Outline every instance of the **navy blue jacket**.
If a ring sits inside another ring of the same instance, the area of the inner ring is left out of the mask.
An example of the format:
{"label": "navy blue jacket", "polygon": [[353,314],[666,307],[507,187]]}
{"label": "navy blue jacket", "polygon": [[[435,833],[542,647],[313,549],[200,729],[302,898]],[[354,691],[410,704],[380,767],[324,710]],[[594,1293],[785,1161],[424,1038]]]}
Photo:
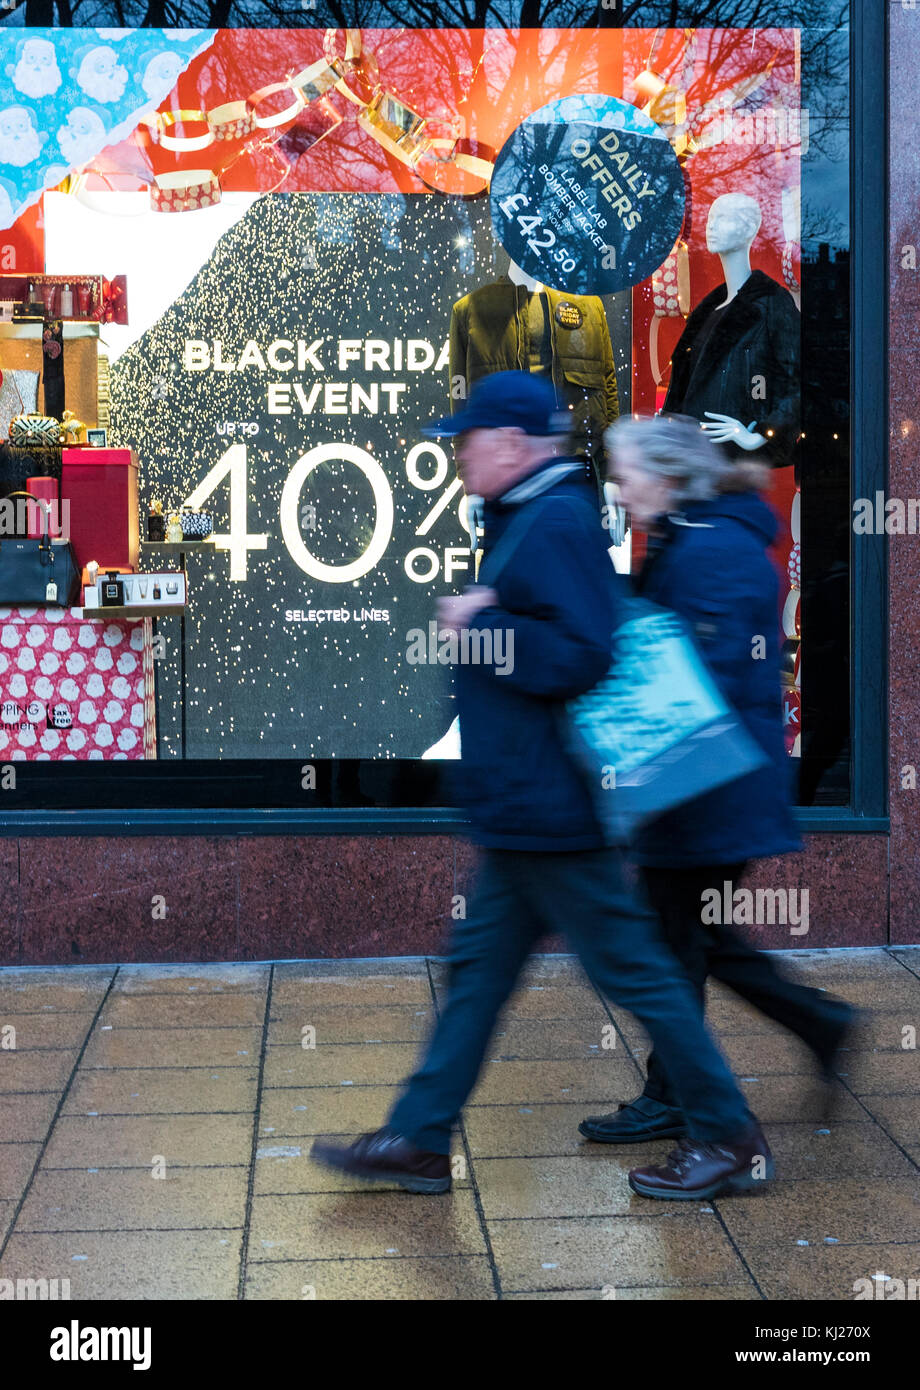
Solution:
{"label": "navy blue jacket", "polygon": [[[644,829],[634,845],[636,859],[645,864],[676,867],[725,864],[792,851],[801,847],[790,804],[793,767],[784,747],[778,642],[778,579],[767,552],[778,526],[771,509],[755,492],[722,495],[712,500],[687,504],[681,517],[666,520],[660,545],[652,547],[636,584],[642,596],[680,613],[689,623],[716,682],[771,761],[767,767],[663,815]],[[755,660],[753,640],[762,636],[767,656]]]}
{"label": "navy blue jacket", "polygon": [[[513,634],[513,670],[502,676],[495,665],[456,665],[455,684],[460,724],[461,762],[453,770],[454,797],[470,816],[473,838],[482,846],[533,851],[590,850],[605,844],[585,782],[563,748],[557,724],[561,702],[589,690],[608,670],[620,583],[608,554],[608,537],[600,518],[595,488],[572,475],[555,484],[536,501],[528,503],[487,502],[485,510],[486,553],[480,579],[497,590],[501,606],[481,610],[469,624],[475,629],[502,629]],[[521,504],[539,510],[539,515],[491,583],[488,572],[488,560]],[[560,463],[557,457],[534,472]]]}

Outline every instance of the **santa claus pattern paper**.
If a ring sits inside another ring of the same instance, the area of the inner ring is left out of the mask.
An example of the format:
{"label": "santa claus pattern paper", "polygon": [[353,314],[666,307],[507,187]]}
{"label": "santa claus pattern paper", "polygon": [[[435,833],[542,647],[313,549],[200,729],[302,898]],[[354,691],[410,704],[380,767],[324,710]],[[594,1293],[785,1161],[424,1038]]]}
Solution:
{"label": "santa claus pattern paper", "polygon": [[215,31],[198,29],[76,29],[0,28],[0,68],[4,75],[0,90],[0,229],[7,227],[47,189],[61,182],[69,172],[93,159],[102,149],[125,138],[135,128],[142,113],[153,109],[166,98],[191,60],[212,43]]}
{"label": "santa claus pattern paper", "polygon": [[151,624],[149,618],[133,622],[88,621],[75,617],[73,610],[0,608],[0,756],[4,761],[93,760],[141,760],[155,755],[154,698]]}

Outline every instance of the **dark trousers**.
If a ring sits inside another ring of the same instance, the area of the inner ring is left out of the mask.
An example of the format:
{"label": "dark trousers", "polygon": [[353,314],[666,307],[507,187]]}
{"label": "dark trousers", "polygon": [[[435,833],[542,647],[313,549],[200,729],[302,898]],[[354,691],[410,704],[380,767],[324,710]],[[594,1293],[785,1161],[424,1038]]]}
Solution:
{"label": "dark trousers", "polygon": [[[730,925],[702,923],[703,892],[715,888],[721,896],[725,880],[737,887],[747,865],[742,863],[688,869],[644,868],[642,872],[647,896],[658,916],[665,942],[679,961],[702,1007],[705,999],[705,981],[710,975],[768,1016],[784,1025],[817,1051],[840,1019],[841,1004],[815,989],[805,987],[786,977],[769,956],[747,944]],[[647,1064],[646,1096],[679,1108],[678,1088],[670,1076],[670,1066],[655,1044]]]}
{"label": "dark trousers", "polygon": [[425,1055],[387,1121],[391,1128],[425,1150],[448,1154],[452,1127],[474,1086],[500,1010],[511,993],[528,955],[543,934],[559,931],[566,936],[592,982],[605,995],[634,1014],[648,1031],[676,1087],[691,1135],[701,1141],[730,1139],[746,1129],[751,1116],[726,1064],[704,1027],[699,1000],[661,940],[655,916],[625,885],[619,856],[611,850],[543,854],[492,849],[484,854],[469,918],[458,923],[450,951],[447,999]]}

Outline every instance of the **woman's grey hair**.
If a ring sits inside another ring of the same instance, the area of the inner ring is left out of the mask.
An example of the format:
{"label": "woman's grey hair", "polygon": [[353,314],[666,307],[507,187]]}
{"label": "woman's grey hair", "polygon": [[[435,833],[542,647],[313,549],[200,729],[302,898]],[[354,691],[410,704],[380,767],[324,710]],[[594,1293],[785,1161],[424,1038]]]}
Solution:
{"label": "woman's grey hair", "polygon": [[604,440],[608,453],[614,460],[621,449],[629,448],[634,451],[642,467],[649,473],[668,479],[673,485],[673,501],[675,508],[686,502],[708,500],[723,491],[734,490],[724,486],[734,468],[726,454],[705,435],[698,420],[688,416],[672,415],[641,417],[626,415],[617,420],[605,431]]}

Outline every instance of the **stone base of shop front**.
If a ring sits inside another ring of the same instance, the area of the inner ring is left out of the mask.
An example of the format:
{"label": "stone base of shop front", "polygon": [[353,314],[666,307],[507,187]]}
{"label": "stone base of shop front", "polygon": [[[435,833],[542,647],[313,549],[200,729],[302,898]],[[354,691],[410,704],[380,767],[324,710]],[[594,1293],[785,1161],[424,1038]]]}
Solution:
{"label": "stone base of shop front", "polygon": [[[239,837],[28,837],[0,839],[0,963],[13,965],[136,962],[229,961],[400,956],[443,952],[459,896],[469,893],[476,852],[463,840],[450,836],[327,836]],[[911,912],[889,922],[888,841],[884,835],[822,834],[809,837],[803,854],[761,862],[744,886],[808,891],[807,932],[792,922],[741,928],[762,948],[777,949],[909,944],[920,940],[920,930]],[[565,950],[562,941],[546,940],[545,950]]]}

